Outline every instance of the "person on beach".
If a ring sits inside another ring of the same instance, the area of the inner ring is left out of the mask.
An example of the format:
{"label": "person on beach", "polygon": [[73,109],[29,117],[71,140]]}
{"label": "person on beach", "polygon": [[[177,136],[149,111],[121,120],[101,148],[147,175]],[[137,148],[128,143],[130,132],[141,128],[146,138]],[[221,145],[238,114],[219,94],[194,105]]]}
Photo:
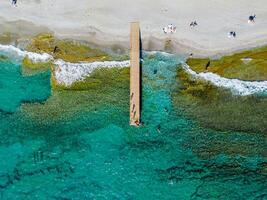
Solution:
{"label": "person on beach", "polygon": [[236,35],[236,32],[233,32],[233,36],[235,39]]}
{"label": "person on beach", "polygon": [[12,0],[12,5],[17,6],[17,0]]}
{"label": "person on beach", "polygon": [[164,33],[167,34],[167,27],[164,27],[163,30]]}
{"label": "person on beach", "polygon": [[169,26],[163,28],[163,31],[166,35],[167,34],[171,33],[172,34],[176,32],[176,27],[171,24],[167,25]]}
{"label": "person on beach", "polygon": [[176,32],[176,28],[177,27],[173,26],[171,32],[171,33],[175,33]]}
{"label": "person on beach", "polygon": [[190,23],[190,27],[194,27],[198,25],[199,24],[195,21],[193,21]]}
{"label": "person on beach", "polygon": [[231,31],[228,33],[228,37],[231,38],[235,38],[236,36],[236,32],[235,31]]}
{"label": "person on beach", "polygon": [[55,46],[53,52],[54,55],[58,49],[58,46]]}
{"label": "person on beach", "polygon": [[255,16],[255,14],[250,16],[249,17],[248,23],[255,23],[256,14]]}
{"label": "person on beach", "polygon": [[168,27],[169,32],[171,33],[175,33],[176,31],[176,27],[171,24],[169,24]]}
{"label": "person on beach", "polygon": [[210,60],[209,60],[205,67],[206,71],[210,65],[211,61],[210,63]]}

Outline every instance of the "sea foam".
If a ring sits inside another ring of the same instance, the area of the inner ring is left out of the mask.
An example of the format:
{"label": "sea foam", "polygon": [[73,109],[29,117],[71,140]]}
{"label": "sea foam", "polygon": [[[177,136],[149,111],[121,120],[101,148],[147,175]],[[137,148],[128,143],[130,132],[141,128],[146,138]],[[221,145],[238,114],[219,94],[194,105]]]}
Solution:
{"label": "sea foam", "polygon": [[[55,67],[54,75],[57,82],[66,86],[70,86],[74,82],[83,80],[92,73],[95,69],[100,68],[112,68],[116,67],[119,68],[126,67],[130,66],[130,61],[108,61],[87,63],[83,62],[79,63],[71,63],[61,60],[54,61]],[[237,79],[231,79],[225,78],[210,72],[206,73],[197,73],[190,68],[187,64],[183,64],[183,69],[194,77],[202,79],[211,82],[214,86],[230,89],[234,94],[243,96],[261,93],[267,93],[267,81],[244,81]],[[52,56],[46,53],[41,54],[32,52],[24,51],[18,48],[11,45],[0,45],[0,55],[4,55],[14,60],[14,59],[20,62],[23,58],[27,57],[34,62],[45,62],[50,60],[54,60]],[[170,55],[162,52],[165,55]],[[157,53],[155,52],[149,52],[152,53]]]}
{"label": "sea foam", "polygon": [[203,73],[197,73],[190,68],[187,64],[183,64],[183,69],[191,75],[196,78],[202,79],[210,82],[214,85],[218,87],[222,87],[225,88],[230,89],[232,93],[236,95],[245,96],[255,94],[267,93],[267,81],[244,81],[237,79],[230,79],[222,77],[216,74],[210,72],[206,73],[202,72]]}
{"label": "sea foam", "polygon": [[27,57],[34,62],[45,62],[51,60],[53,60],[53,57],[50,55],[46,53],[42,53],[42,54],[32,52],[24,51],[18,48],[11,45],[1,45],[0,43],[0,54],[3,55],[4,55],[13,59],[19,60],[19,61],[26,57]]}
{"label": "sea foam", "polygon": [[74,63],[66,62],[62,60],[56,60],[55,63],[56,67],[55,65],[54,75],[57,82],[66,86],[70,86],[72,84],[77,81],[81,81],[83,80],[92,73],[95,69],[100,68],[119,68],[126,67],[130,66],[130,61],[109,61],[97,62],[87,63],[83,62],[79,63]]}

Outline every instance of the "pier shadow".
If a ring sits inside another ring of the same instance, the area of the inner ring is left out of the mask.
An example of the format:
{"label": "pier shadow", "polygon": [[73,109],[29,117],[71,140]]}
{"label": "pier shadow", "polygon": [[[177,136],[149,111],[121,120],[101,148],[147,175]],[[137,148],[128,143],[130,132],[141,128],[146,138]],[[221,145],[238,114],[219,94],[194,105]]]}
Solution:
{"label": "pier shadow", "polygon": [[142,72],[143,67],[142,60],[143,60],[142,47],[142,39],[141,30],[139,30],[139,37],[140,35],[139,39],[140,53],[139,67],[140,65],[140,78],[139,83],[140,81],[140,86],[139,91],[140,89],[140,100],[139,98],[140,104],[140,122],[142,122],[142,106],[143,108],[142,104],[143,106],[142,95],[143,97],[142,93],[143,95],[142,86],[142,79],[143,75],[142,77],[143,71]]}

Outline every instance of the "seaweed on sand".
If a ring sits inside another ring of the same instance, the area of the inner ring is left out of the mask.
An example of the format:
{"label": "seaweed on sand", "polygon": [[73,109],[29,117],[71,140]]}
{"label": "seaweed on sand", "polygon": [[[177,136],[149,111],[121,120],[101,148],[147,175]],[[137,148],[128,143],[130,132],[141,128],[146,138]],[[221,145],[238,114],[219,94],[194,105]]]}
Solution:
{"label": "seaweed on sand", "polygon": [[98,49],[95,49],[91,48],[87,45],[79,43],[74,41],[66,40],[61,40],[54,37],[53,34],[49,33],[42,33],[32,38],[31,43],[27,46],[26,50],[39,53],[47,53],[52,55],[56,59],[61,59],[68,62],[73,62],[88,61],[86,62],[101,61],[110,60],[111,58],[108,54]]}

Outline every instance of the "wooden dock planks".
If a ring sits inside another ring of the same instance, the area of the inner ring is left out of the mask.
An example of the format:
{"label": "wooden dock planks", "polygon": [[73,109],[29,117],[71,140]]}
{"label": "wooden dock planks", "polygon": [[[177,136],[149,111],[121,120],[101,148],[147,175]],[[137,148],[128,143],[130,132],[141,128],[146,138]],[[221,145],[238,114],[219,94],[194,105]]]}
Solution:
{"label": "wooden dock planks", "polygon": [[140,122],[140,100],[141,102],[140,91],[141,90],[140,83],[141,79],[140,78],[140,32],[139,23],[137,22],[132,22],[131,24],[130,37],[130,63],[131,61],[130,70],[130,125],[139,126]]}

